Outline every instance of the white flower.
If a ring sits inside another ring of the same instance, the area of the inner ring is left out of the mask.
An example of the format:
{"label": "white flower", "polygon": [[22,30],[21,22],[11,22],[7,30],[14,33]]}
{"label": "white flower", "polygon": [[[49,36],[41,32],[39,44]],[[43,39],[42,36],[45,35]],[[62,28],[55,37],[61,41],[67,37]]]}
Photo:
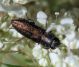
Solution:
{"label": "white flower", "polygon": [[1,41],[0,43],[0,48],[4,47],[3,46],[3,43]]}
{"label": "white flower", "polygon": [[42,49],[40,44],[36,43],[36,44],[32,51],[33,56],[37,59],[43,58],[42,57],[42,53],[41,49]]}
{"label": "white flower", "polygon": [[64,34],[65,28],[65,27],[61,25],[57,25],[56,29],[57,33],[62,34]]}
{"label": "white flower", "polygon": [[22,38],[23,36],[14,29],[10,29],[9,32],[13,34],[12,35],[13,37],[17,37]]}
{"label": "white flower", "polygon": [[59,12],[55,12],[55,15],[58,16],[59,14]]}
{"label": "white flower", "polygon": [[61,55],[61,52],[59,48],[57,48],[51,51],[53,51],[53,53],[59,54],[57,55]]}
{"label": "white flower", "polygon": [[67,67],[67,64],[64,62],[62,62],[62,67]]}
{"label": "white flower", "polygon": [[52,29],[56,29],[56,24],[55,23],[51,23],[51,25],[47,28],[46,32],[50,32]]}
{"label": "white flower", "polygon": [[76,49],[77,48],[76,45],[77,40],[75,38],[70,40],[70,42],[66,37],[63,41],[62,39],[62,43],[66,45],[68,48],[72,49]]}
{"label": "white flower", "polygon": [[46,24],[47,20],[47,16],[43,11],[39,11],[37,14],[37,21],[44,25]]}
{"label": "white flower", "polygon": [[0,29],[2,29],[4,31],[8,31],[7,24],[7,22],[3,22],[2,24],[1,22]]}
{"label": "white flower", "polygon": [[58,62],[55,66],[56,67],[67,67],[66,63],[62,62]]}
{"label": "white flower", "polygon": [[29,1],[27,0],[13,0],[14,3],[25,4]]}
{"label": "white flower", "polygon": [[20,6],[16,5],[7,5],[7,6],[3,4],[0,4],[0,11],[8,13],[10,16],[23,17],[25,17],[27,12],[27,9],[25,7],[18,5]]}
{"label": "white flower", "polygon": [[18,6],[13,6],[8,8],[12,9],[7,11],[10,16],[22,17],[26,17],[25,16],[27,12],[27,9],[21,6],[20,7]]}
{"label": "white flower", "polygon": [[67,39],[62,39],[64,40],[60,41],[68,47],[69,45],[69,41],[68,43]]}
{"label": "white flower", "polygon": [[70,24],[66,25],[57,25],[56,28],[57,33],[62,34],[60,35],[65,34],[63,35],[72,34],[70,33],[75,32],[75,28],[76,28],[74,24],[68,25]]}
{"label": "white flower", "polygon": [[66,12],[65,11],[64,16],[67,16],[69,14]]}
{"label": "white flower", "polygon": [[42,67],[46,67],[48,64],[46,59],[45,58],[41,58],[39,61],[39,65],[44,66]]}
{"label": "white flower", "polygon": [[8,22],[3,22],[0,27],[1,29],[2,27],[2,29],[6,27],[7,23]]}
{"label": "white flower", "polygon": [[68,55],[65,59],[66,64],[67,63],[69,67],[79,67],[79,57],[71,55],[69,57]]}
{"label": "white flower", "polygon": [[47,17],[47,16],[43,11],[39,11],[37,14],[37,18],[40,19],[38,18],[46,19]]}
{"label": "white flower", "polygon": [[10,1],[10,0],[5,1],[7,0],[2,0],[2,4],[9,5]]}
{"label": "white flower", "polygon": [[75,31],[71,31],[68,33],[64,35],[66,36],[62,41],[63,45],[64,44],[71,49],[76,49],[76,41],[77,43],[76,39],[76,35]]}
{"label": "white flower", "polygon": [[41,44],[36,43],[35,46],[32,51],[33,52],[33,56],[37,59],[41,59],[42,57],[46,57],[47,53],[47,50],[42,48],[41,45]]}
{"label": "white flower", "polygon": [[77,49],[77,45],[76,44],[77,40],[75,38],[71,43],[70,41],[69,48],[72,49]]}
{"label": "white flower", "polygon": [[58,54],[54,53],[49,53],[50,61],[51,59],[51,64],[56,65],[56,63],[60,62],[60,58]]}
{"label": "white flower", "polygon": [[69,24],[73,24],[73,22],[74,22],[72,18],[64,18],[63,19],[62,18],[60,22],[62,25]]}
{"label": "white flower", "polygon": [[66,34],[66,39],[70,42],[74,40],[76,35],[75,31],[71,31],[71,32]]}

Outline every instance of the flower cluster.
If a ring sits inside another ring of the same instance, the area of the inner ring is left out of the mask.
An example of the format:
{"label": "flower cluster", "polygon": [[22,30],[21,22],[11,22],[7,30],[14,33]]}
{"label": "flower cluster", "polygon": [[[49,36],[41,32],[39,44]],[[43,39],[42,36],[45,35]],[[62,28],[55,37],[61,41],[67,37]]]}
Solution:
{"label": "flower cluster", "polygon": [[[65,48],[67,49],[67,53],[65,57],[63,54],[65,54],[61,52],[64,50],[59,50],[61,49],[57,48],[54,50],[49,50],[51,49],[47,50],[43,48],[39,45],[36,43],[35,47],[33,49],[33,54],[34,58],[38,60],[38,63],[42,66],[46,67],[47,65],[48,67],[50,62],[50,65],[57,67],[68,67],[66,66],[71,67],[79,67],[78,61],[79,63],[79,57],[75,55],[73,55],[73,52],[72,54],[71,49],[78,49],[79,47],[79,38],[77,37],[78,35],[77,36],[78,31],[75,31],[76,27],[74,24],[74,20],[71,16],[69,17],[65,16],[65,17],[60,19],[59,22],[61,24],[56,24],[56,20],[55,22],[50,24],[46,31],[46,32],[50,32],[51,30],[55,30],[56,32],[55,33],[60,36],[58,36],[62,44],[60,45],[64,44],[63,45],[67,46]],[[46,22],[41,22],[43,23],[41,24],[46,24],[47,17],[45,13],[41,11],[40,10],[37,14],[37,19],[39,15],[39,17],[41,21],[42,21],[44,17],[44,21]],[[37,20],[41,23],[38,19]],[[56,14],[59,15],[59,14],[60,13]],[[63,37],[64,34],[65,37]],[[50,61],[48,59],[49,57]]]}

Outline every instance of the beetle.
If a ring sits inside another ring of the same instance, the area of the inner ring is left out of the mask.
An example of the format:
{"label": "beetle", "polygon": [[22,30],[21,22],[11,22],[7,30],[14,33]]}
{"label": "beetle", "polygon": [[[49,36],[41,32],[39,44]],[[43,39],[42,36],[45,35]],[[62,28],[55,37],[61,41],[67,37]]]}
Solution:
{"label": "beetle", "polygon": [[54,49],[58,46],[60,45],[60,41],[53,33],[49,32],[47,33],[45,29],[42,28],[35,24],[34,23],[34,22],[27,19],[19,18],[17,19],[12,19],[11,22],[12,26],[21,34],[26,37],[34,41],[35,42],[42,44],[46,49],[50,49],[48,48]]}

